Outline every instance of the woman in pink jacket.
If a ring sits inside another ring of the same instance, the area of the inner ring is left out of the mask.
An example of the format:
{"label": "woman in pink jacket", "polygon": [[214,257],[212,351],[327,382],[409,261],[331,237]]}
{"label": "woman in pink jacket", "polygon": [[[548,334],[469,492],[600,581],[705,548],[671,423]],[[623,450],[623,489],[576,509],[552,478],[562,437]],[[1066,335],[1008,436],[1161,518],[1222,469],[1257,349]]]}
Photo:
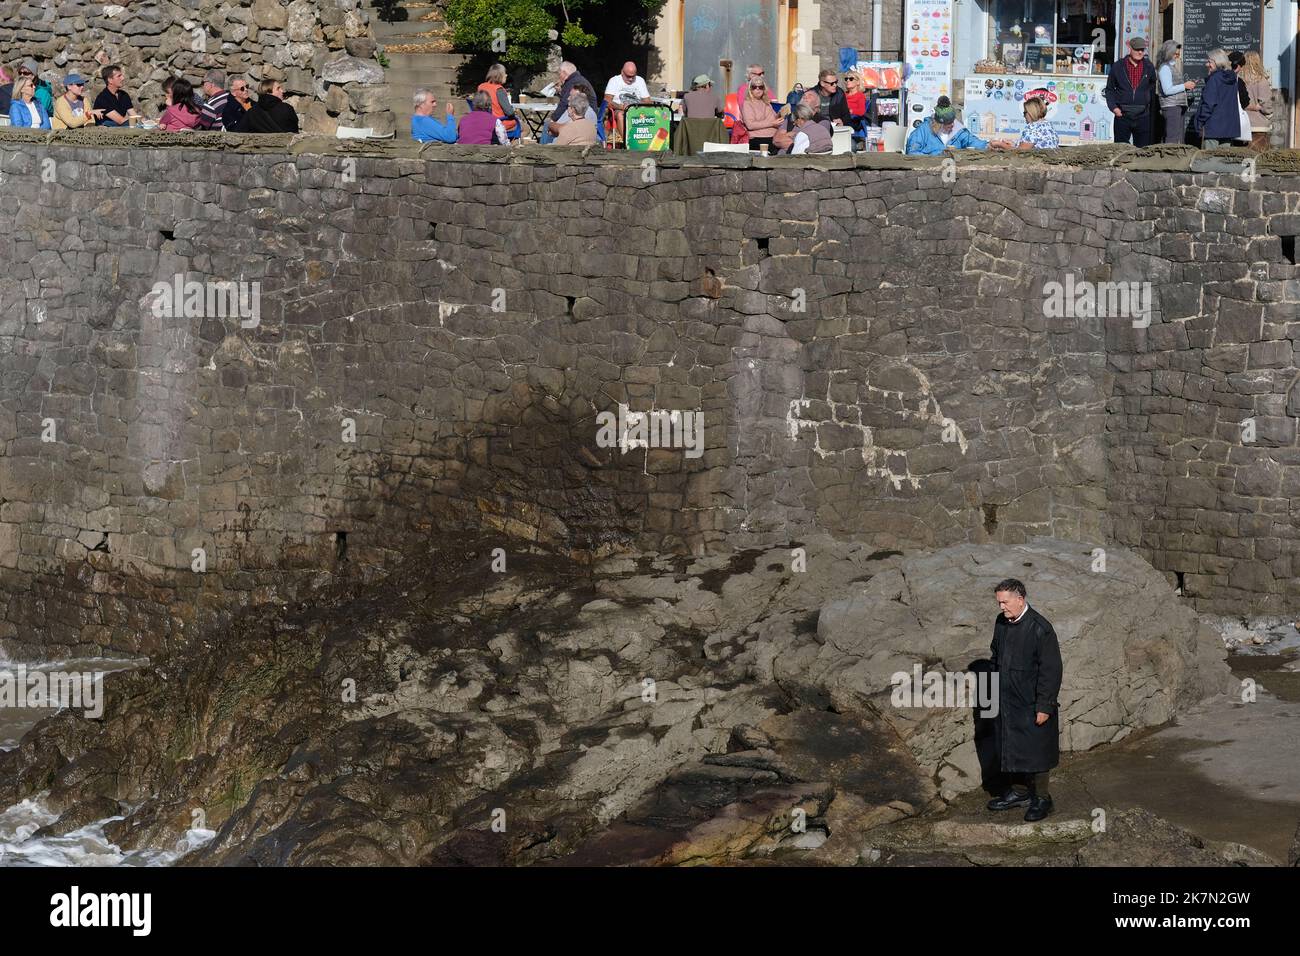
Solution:
{"label": "woman in pink jacket", "polygon": [[196,127],[199,117],[199,108],[193,103],[193,87],[185,78],[176,77],[166,92],[168,105],[159,121],[159,128],[169,131],[191,130]]}
{"label": "woman in pink jacket", "polygon": [[751,150],[757,150],[764,146],[771,147],[773,135],[781,124],[781,120],[772,108],[770,92],[765,82],[760,77],[751,80],[744,100],[741,105],[741,120],[748,131]]}

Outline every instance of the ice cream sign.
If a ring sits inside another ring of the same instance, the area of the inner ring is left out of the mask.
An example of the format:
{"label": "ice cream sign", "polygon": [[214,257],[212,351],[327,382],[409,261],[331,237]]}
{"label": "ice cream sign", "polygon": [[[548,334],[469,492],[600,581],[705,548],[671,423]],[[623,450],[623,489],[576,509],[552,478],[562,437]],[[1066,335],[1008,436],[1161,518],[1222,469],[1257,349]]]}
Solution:
{"label": "ice cream sign", "polygon": [[1065,77],[1044,81],[1042,77],[1006,75],[1002,76],[974,76],[965,80],[965,124],[980,138],[1017,138],[1025,125],[1023,106],[1025,99],[1037,97],[1047,108],[1046,120],[1064,144],[1110,140],[1113,116],[1104,102],[1105,77]]}
{"label": "ice cream sign", "polygon": [[915,122],[932,110],[936,99],[942,95],[951,95],[952,43],[952,0],[908,0],[905,13],[905,56],[909,69],[906,87],[908,94],[910,121]]}

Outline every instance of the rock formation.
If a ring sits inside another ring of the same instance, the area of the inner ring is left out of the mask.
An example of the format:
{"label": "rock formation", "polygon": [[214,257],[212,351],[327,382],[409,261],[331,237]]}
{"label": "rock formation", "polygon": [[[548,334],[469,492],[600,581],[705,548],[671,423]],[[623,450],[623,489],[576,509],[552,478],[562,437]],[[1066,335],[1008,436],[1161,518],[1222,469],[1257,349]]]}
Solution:
{"label": "rock formation", "polygon": [[1159,574],[1128,553],[1111,553],[1106,575],[1093,574],[1084,545],[1045,539],[1015,548],[962,546],[910,557],[823,538],[801,543],[806,572],[790,549],[740,552],[700,560],[623,553],[589,568],[550,554],[512,554],[505,574],[490,571],[492,542],[479,541],[412,554],[385,582],[238,619],[229,634],[209,636],[150,668],[111,677],[103,724],[66,712],[46,721],[0,761],[10,803],[46,791],[61,832],[115,810],[126,815],[106,830],[122,847],[171,847],[199,820],[219,833],[185,862],[282,864],[553,863],[685,864],[730,861],[877,862],[864,834],[943,810],[940,794],[979,783],[964,755],[970,712],[895,713],[887,706],[889,674],[918,660],[953,668],[986,651],[994,609],[989,587],[1014,567],[1031,583],[1031,598],[1054,619],[1066,650],[1065,746],[1082,748],[1171,717],[1178,707],[1221,689],[1227,671],[1190,612],[1179,608]]}

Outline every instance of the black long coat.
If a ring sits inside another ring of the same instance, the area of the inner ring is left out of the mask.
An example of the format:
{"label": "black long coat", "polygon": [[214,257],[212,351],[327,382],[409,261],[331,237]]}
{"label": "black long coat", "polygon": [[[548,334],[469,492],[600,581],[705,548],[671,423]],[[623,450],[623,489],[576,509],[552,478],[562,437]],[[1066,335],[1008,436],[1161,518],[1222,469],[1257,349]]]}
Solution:
{"label": "black long coat", "polygon": [[[1030,606],[1016,624],[1010,624],[1002,613],[997,616],[991,648],[993,669],[998,673],[998,710],[996,724],[1001,770],[1008,773],[1039,773],[1056,767],[1059,762],[1059,708],[1057,699],[1062,677],[1062,663],[1056,634],[1047,619]],[[1050,717],[1042,726],[1035,725],[1037,712],[1047,713]]]}

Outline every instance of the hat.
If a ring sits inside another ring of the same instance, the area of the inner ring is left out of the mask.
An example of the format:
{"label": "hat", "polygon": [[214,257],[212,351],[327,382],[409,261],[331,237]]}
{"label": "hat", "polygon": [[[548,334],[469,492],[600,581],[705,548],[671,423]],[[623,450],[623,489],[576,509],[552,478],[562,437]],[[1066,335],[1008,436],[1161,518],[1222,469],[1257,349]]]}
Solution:
{"label": "hat", "polygon": [[39,69],[35,60],[31,59],[27,59],[20,64],[20,69],[25,69],[29,71],[34,75],[38,75]]}
{"label": "hat", "polygon": [[76,73],[72,73],[65,77],[64,82],[65,87],[73,85],[84,85],[85,81],[81,75]]}
{"label": "hat", "polygon": [[955,121],[956,117],[956,108],[950,105],[936,106],[934,113],[935,120],[942,124],[946,124]]}
{"label": "hat", "polygon": [[1145,49],[1147,45],[1145,38],[1141,37],[1135,37],[1129,40],[1128,44],[1132,49],[1139,50]]}
{"label": "hat", "polygon": [[710,76],[706,74],[701,74],[696,76],[695,76],[692,82],[694,86],[704,86],[712,83],[712,80]]}

